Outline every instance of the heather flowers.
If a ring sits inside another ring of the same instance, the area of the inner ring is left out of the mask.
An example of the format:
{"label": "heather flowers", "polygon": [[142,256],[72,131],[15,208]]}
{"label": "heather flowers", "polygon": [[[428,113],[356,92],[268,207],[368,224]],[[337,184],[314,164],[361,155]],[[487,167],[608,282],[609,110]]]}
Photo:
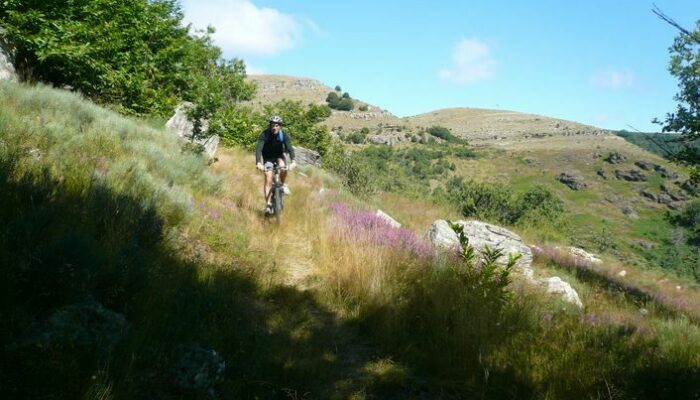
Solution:
{"label": "heather flowers", "polygon": [[425,240],[420,238],[413,232],[407,229],[393,226],[383,218],[368,210],[354,209],[342,203],[335,203],[330,206],[337,227],[336,234],[350,237],[357,240],[372,244],[385,246],[396,249],[401,249],[409,251],[415,255],[421,257],[426,257],[432,254],[430,244]]}

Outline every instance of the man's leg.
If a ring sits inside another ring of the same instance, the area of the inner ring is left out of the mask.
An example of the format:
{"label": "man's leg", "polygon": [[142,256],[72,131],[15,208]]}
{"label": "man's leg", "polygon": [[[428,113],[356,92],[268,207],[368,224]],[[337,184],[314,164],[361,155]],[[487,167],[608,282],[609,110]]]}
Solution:
{"label": "man's leg", "polygon": [[280,168],[280,173],[281,183],[284,184],[285,184],[287,173],[288,172],[285,167],[286,165],[285,160],[281,158],[279,159],[278,160],[278,164]]}
{"label": "man's leg", "polygon": [[273,171],[269,170],[271,171],[265,171],[264,192],[267,206],[271,205],[271,192],[273,176]]}

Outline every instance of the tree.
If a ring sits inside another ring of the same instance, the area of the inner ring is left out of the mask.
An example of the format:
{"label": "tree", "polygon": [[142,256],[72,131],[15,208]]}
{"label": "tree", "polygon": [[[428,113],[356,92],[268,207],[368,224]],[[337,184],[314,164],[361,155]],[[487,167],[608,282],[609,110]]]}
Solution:
{"label": "tree", "polygon": [[665,121],[653,120],[655,122],[663,125],[663,132],[676,132],[681,134],[681,143],[685,146],[683,150],[674,157],[679,161],[688,164],[693,170],[691,178],[696,182],[700,181],[700,150],[692,144],[700,140],[700,20],[696,21],[695,30],[691,32],[681,27],[655,7],[654,13],[667,22],[680,30],[680,34],[675,39],[673,44],[669,49],[671,56],[669,67],[669,72],[679,80],[679,91],[674,98],[678,102],[676,111],[666,114]]}

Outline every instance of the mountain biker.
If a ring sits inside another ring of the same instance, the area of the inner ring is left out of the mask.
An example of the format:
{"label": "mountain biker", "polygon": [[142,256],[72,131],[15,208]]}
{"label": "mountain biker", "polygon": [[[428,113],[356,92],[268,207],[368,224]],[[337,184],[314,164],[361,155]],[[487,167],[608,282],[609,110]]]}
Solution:
{"label": "mountain biker", "polygon": [[283,187],[283,191],[285,195],[291,194],[289,189],[285,182],[287,176],[285,152],[288,152],[291,159],[289,170],[296,168],[294,151],[289,134],[281,130],[284,123],[281,117],[274,115],[269,118],[269,127],[261,133],[258,139],[256,149],[256,168],[265,173],[264,188],[264,194],[266,201],[265,214],[272,214],[272,199],[271,192],[273,177],[273,164],[276,163],[280,168],[280,176]]}

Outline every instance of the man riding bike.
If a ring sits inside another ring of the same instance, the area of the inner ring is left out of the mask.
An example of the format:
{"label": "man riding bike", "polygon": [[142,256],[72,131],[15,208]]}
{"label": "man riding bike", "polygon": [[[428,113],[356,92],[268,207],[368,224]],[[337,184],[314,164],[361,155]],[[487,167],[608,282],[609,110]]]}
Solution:
{"label": "man riding bike", "polygon": [[261,133],[256,146],[256,165],[259,170],[265,172],[264,189],[264,194],[266,201],[266,206],[264,211],[267,215],[272,213],[271,192],[273,177],[273,165],[276,164],[280,167],[280,176],[283,187],[284,194],[289,196],[290,192],[285,182],[287,174],[285,151],[289,153],[291,160],[289,171],[296,167],[294,151],[289,134],[282,130],[283,119],[276,115],[269,118],[269,127]]}

